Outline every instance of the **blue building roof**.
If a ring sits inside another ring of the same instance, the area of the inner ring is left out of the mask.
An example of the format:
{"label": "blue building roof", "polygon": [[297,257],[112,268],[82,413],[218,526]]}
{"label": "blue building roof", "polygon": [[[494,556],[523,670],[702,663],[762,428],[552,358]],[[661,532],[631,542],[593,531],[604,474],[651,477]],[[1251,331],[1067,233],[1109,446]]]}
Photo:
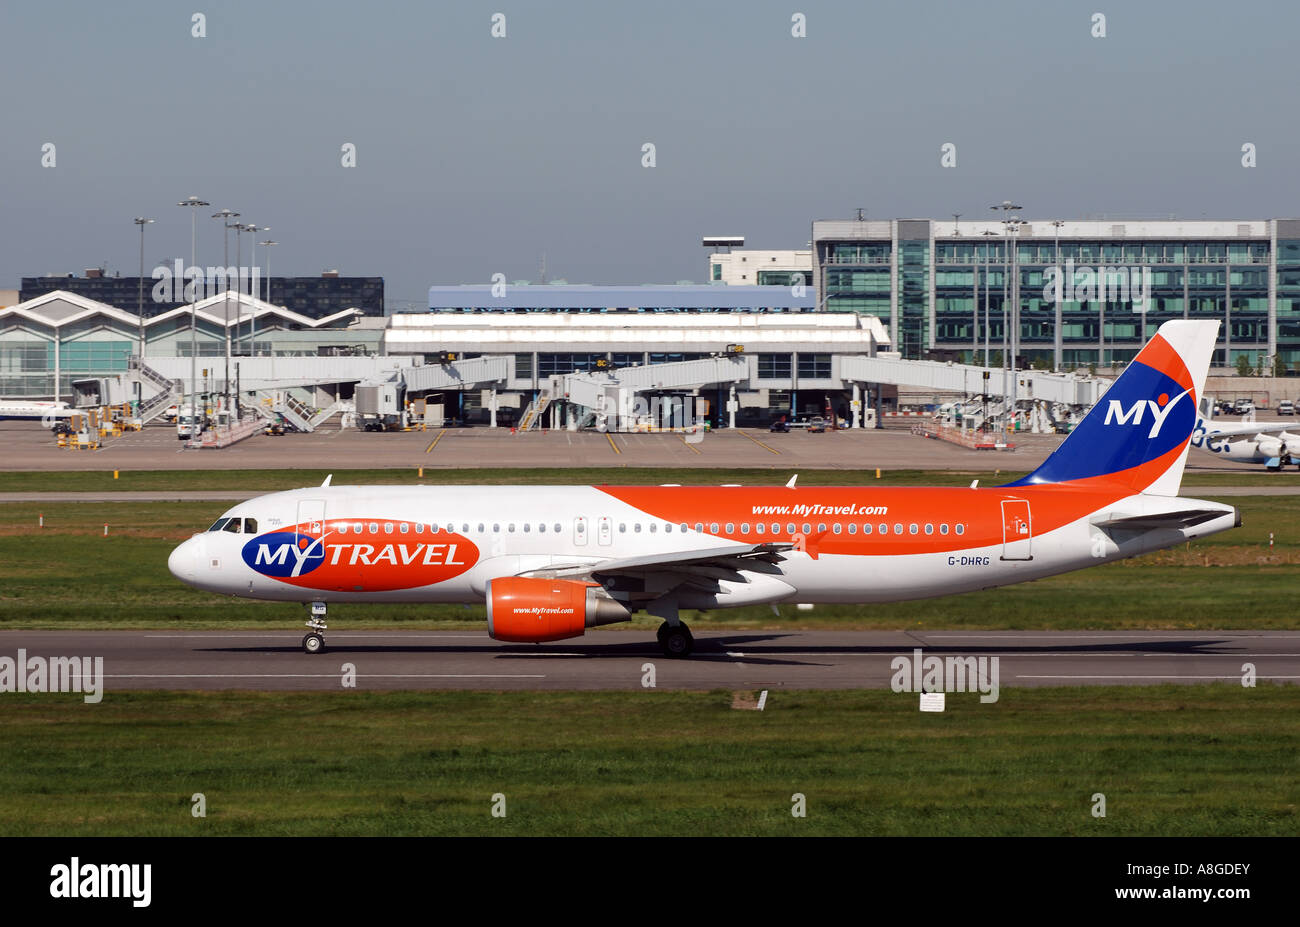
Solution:
{"label": "blue building roof", "polygon": [[429,287],[429,311],[475,311],[555,310],[582,311],[626,310],[661,311],[806,311],[816,309],[816,293],[809,285],[799,297],[790,286],[665,285],[611,286],[565,284],[503,285],[497,288],[498,295],[493,295],[493,285],[473,284]]}

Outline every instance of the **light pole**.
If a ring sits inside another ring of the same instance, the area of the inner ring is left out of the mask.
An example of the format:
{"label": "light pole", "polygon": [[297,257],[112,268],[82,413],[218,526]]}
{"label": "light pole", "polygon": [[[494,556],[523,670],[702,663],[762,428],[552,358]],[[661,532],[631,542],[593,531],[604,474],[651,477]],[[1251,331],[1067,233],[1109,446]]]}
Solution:
{"label": "light pole", "polygon": [[[197,436],[198,415],[197,402],[197,348],[196,325],[196,307],[198,282],[196,277],[191,292],[191,359],[191,421],[190,440]],[[196,214],[194,207],[207,207],[211,204],[191,194],[186,200],[179,202],[178,206],[191,207],[192,223],[191,262],[190,269],[194,270],[196,259]]]}
{"label": "light pole", "polygon": [[[256,245],[256,232],[261,231],[269,231],[269,227],[258,226],[255,224],[247,224],[244,230],[253,234],[253,247],[251,254],[254,260],[254,265],[250,270],[249,287],[250,285],[249,295],[254,298],[257,296],[256,277],[252,272],[256,267],[255,249]],[[250,307],[250,331],[252,331],[255,321],[255,311]],[[236,332],[237,337],[240,334],[238,326]]]}
{"label": "light pole", "polygon": [[[1004,354],[1003,372],[1004,388],[1004,413],[1007,408],[1006,403],[1010,400],[1012,410],[1015,406],[1014,371],[1014,357],[1009,355],[1015,352],[1015,334],[1007,332],[1007,324],[1006,299],[1008,295],[1014,300],[1016,299],[1016,286],[1009,278],[1014,266],[1013,256],[1010,252],[1011,242],[1010,238],[1014,219],[1010,214],[1023,208],[1005,199],[1001,204],[990,206],[994,211],[1001,210],[1004,233],[1004,246],[1008,249],[1005,256],[1004,302],[1003,306],[1004,328],[1003,334]],[[1011,325],[1018,327],[1018,306],[1012,306]],[[1005,436],[1008,428],[1008,416],[1004,414],[1003,431]]]}
{"label": "light pole", "polygon": [[[155,221],[151,218],[137,217],[133,221],[140,228],[140,269],[138,281],[137,308],[139,327],[139,351],[140,363],[143,364],[146,342],[143,312],[143,280],[144,258],[144,226]],[[139,379],[137,379],[137,400],[142,400],[141,385]]]}
{"label": "light pole", "polygon": [[[271,255],[270,248],[277,245],[279,242],[272,240],[266,240],[259,243],[261,245],[267,247],[266,257],[267,269],[266,292],[266,300],[267,304],[271,304]],[[250,320],[250,356],[256,356],[255,337],[255,314]],[[269,230],[269,227],[264,227],[263,231]]]}
{"label": "light pole", "polygon": [[[989,333],[989,287],[987,278],[989,265],[989,243],[986,242],[983,255],[984,291],[984,367],[989,368],[991,364]],[[997,233],[991,230],[986,230],[981,234],[985,236],[996,237]]]}
{"label": "light pole", "polygon": [[1061,264],[1059,237],[1061,228],[1065,221],[1057,219],[1051,223],[1055,228],[1054,258],[1056,266],[1057,278],[1057,289],[1055,302],[1054,323],[1054,370],[1060,373],[1063,363],[1063,334],[1062,330],[1063,320],[1062,296],[1064,291],[1063,268]]}
{"label": "light pole", "polygon": [[[238,296],[238,302],[242,304],[243,287],[242,276],[242,232],[255,230],[258,226],[247,224],[235,223],[233,227],[236,232],[237,254],[237,264],[240,269],[237,273]],[[227,329],[227,363],[229,363],[229,356],[230,344],[229,329]],[[229,379],[227,379],[227,390],[229,390]],[[237,308],[237,320],[238,318],[238,306]]]}
{"label": "light pole", "polygon": [[229,314],[229,274],[228,251],[228,232],[232,225],[228,220],[238,218],[240,214],[224,207],[217,213],[213,214],[211,218],[222,220],[223,228],[223,280],[224,284],[223,303],[223,319],[225,323],[226,363],[225,368],[226,390],[225,408],[229,408],[229,375],[230,353]]}

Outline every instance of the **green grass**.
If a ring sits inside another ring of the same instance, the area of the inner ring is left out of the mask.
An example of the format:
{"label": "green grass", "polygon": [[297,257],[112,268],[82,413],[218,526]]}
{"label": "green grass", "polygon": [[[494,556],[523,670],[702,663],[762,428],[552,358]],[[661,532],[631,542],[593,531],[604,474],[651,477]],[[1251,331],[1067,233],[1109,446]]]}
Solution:
{"label": "green grass", "polygon": [[[1243,512],[1244,526],[1180,548],[1026,584],[944,598],[874,606],[820,606],[808,613],[784,605],[778,618],[767,606],[687,614],[687,621],[698,630],[786,627],[829,628],[1079,629],[1088,628],[1295,628],[1296,571],[1300,561],[1300,497],[1235,497],[1228,500]],[[197,591],[175,580],[166,569],[166,558],[173,546],[219,516],[228,503],[147,503],[11,504],[0,506],[0,555],[4,580],[0,587],[0,629],[188,628],[299,628],[306,614],[297,603],[254,602]],[[485,627],[482,606],[394,605],[348,605],[331,609],[332,624],[339,629]],[[605,633],[656,628],[659,621],[642,617]],[[38,515],[44,514],[46,528],[36,528]]]}
{"label": "green grass", "polygon": [[[885,691],[771,692],[764,712],[731,710],[731,692],[550,693],[111,693],[95,707],[61,696],[6,695],[0,725],[6,760],[0,767],[0,835],[525,835],[1294,835],[1300,828],[1300,686],[1004,689],[999,703],[981,706],[976,695],[950,696],[945,714],[920,714],[914,697]],[[200,791],[206,798],[207,817],[191,816],[191,796]],[[792,794],[806,795],[807,818],[791,817]],[[493,793],[506,795],[506,818],[490,816]],[[1106,795],[1106,818],[1090,814],[1096,792]]]}
{"label": "green grass", "polygon": [[[809,470],[786,464],[763,468],[699,469],[684,470],[646,467],[607,468],[523,468],[439,469],[426,465],[422,480],[416,467],[381,469],[289,469],[221,471],[191,470],[122,470],[115,481],[112,469],[80,471],[0,471],[0,492],[75,492],[204,490],[217,491],[266,492],[319,485],[331,473],[335,485],[395,484],[400,485],[472,484],[515,485],[655,484],[673,481],[695,486],[737,482],[748,485],[781,485],[797,470],[800,485],[915,485],[958,486],[979,478],[982,485],[1004,484],[1026,474],[1024,470],[884,470],[878,482],[873,468],[868,465],[859,470]],[[1188,473],[1185,483],[1204,486],[1253,486],[1294,485],[1291,473]]]}

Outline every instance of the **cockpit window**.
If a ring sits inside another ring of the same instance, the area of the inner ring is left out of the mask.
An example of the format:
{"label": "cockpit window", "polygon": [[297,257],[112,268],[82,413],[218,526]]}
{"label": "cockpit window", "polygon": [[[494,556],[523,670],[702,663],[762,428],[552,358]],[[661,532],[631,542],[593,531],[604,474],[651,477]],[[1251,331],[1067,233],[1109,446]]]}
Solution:
{"label": "cockpit window", "polygon": [[210,532],[220,531],[225,526],[229,519],[223,517],[217,520],[208,530]]}
{"label": "cockpit window", "polygon": [[224,527],[224,531],[237,534],[241,532],[241,525],[242,519],[238,518],[231,518]]}
{"label": "cockpit window", "polygon": [[244,518],[244,534],[257,534],[257,520],[254,518]]}

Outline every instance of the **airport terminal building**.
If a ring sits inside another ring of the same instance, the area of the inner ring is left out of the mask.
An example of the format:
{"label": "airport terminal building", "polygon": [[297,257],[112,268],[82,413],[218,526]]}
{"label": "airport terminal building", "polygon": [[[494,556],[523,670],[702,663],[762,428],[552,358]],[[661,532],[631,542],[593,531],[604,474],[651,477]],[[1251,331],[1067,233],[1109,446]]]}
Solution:
{"label": "airport terminal building", "polygon": [[1253,368],[1300,369],[1300,219],[1204,220],[1094,220],[1018,221],[1007,211],[987,220],[951,219],[828,220],[812,222],[812,281],[826,311],[860,313],[878,317],[888,329],[892,344],[906,358],[934,357],[966,360],[1001,353],[1004,336],[1016,339],[1022,366],[1044,365],[1057,369],[1121,364],[1129,360],[1162,322],[1177,318],[1220,319],[1223,323],[1215,364],[1223,369],[1236,367],[1241,357]]}

